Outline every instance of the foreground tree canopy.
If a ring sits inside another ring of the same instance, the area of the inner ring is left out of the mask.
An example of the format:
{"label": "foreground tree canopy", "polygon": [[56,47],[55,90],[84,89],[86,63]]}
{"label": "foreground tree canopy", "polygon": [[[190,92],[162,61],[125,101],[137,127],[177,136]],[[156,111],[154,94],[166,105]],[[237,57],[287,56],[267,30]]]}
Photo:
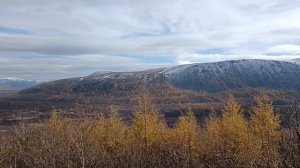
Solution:
{"label": "foreground tree canopy", "polygon": [[203,124],[199,125],[191,109],[187,109],[186,115],[180,117],[174,127],[168,127],[157,111],[148,92],[142,92],[137,98],[137,105],[133,112],[134,116],[130,123],[124,123],[119,116],[117,107],[112,106],[108,109],[109,115],[96,118],[84,118],[77,120],[61,117],[58,112],[53,112],[52,117],[44,123],[32,125],[21,125],[12,132],[0,133],[0,167],[44,168],[49,167],[64,167],[68,168],[79,167],[169,167],[239,167],[244,168],[251,167],[300,167],[300,136],[292,128],[286,129],[280,129],[280,122],[278,116],[273,113],[272,103],[264,93],[256,97],[256,104],[252,109],[251,117],[247,120],[244,116],[241,107],[233,96],[229,97],[223,108],[222,116],[210,115]]}

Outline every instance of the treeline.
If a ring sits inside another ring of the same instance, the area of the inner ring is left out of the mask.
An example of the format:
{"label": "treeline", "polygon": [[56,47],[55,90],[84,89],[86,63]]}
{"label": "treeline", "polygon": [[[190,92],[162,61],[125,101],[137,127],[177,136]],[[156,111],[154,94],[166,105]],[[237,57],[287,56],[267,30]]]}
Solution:
{"label": "treeline", "polygon": [[0,167],[31,168],[73,168],[79,167],[83,168],[96,167],[188,167],[253,168],[257,167],[262,168],[282,167],[287,168],[300,167],[300,132],[297,124],[287,129],[280,128],[280,121],[278,116],[274,114],[271,101],[264,93],[256,97],[256,104],[252,109],[251,118],[245,119],[241,107],[231,95],[223,108],[223,112],[221,116],[212,113],[202,124],[198,123],[191,110],[187,109],[187,114],[179,118],[177,124],[171,127],[167,125],[156,109],[148,92],[142,92],[137,100],[137,105],[134,111],[134,115],[130,123],[124,123],[118,114],[118,108],[110,107],[108,116],[101,115],[97,119],[85,118],[79,121],[60,116],[58,112],[53,113],[51,119],[42,124],[30,125],[22,124],[13,131],[0,134]]}

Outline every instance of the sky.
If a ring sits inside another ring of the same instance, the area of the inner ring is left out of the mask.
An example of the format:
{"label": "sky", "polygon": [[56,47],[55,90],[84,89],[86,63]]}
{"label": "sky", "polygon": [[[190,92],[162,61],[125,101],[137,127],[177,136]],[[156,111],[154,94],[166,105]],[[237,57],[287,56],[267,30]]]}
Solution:
{"label": "sky", "polygon": [[39,80],[51,80],[88,75],[96,71],[133,71],[159,67],[201,62],[211,62],[236,59],[261,59],[284,60],[300,58],[300,0],[176,0],[30,0],[0,0],[0,78],[8,77]]}

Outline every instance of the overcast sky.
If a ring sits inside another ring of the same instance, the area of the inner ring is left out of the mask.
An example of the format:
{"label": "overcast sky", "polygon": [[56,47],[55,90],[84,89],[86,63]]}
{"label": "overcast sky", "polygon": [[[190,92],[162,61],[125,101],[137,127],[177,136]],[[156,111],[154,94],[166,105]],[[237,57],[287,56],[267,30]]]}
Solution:
{"label": "overcast sky", "polygon": [[13,77],[28,79],[49,80],[70,77],[87,75],[96,71],[130,71],[156,67],[167,66],[198,62],[209,62],[233,59],[256,58],[281,60],[299,58],[300,52],[300,0],[294,0],[164,0],[0,0],[0,78]]}

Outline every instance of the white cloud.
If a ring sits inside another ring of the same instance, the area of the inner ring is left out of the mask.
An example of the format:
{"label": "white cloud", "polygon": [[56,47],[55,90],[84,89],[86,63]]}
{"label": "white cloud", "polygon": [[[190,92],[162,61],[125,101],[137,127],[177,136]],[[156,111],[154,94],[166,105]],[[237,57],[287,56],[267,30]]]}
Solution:
{"label": "white cloud", "polygon": [[[127,0],[75,0],[71,1],[65,0],[54,0],[50,1],[42,0],[12,0],[8,1],[0,0],[0,55],[1,71],[0,76],[13,76],[31,78],[47,78],[52,79],[80,75],[86,75],[91,72],[104,69],[117,70],[133,70],[156,66],[146,61],[150,58],[174,60],[169,61],[169,65],[192,62],[206,62],[240,58],[287,59],[298,56],[300,43],[300,0],[251,0],[247,1],[235,0],[230,1],[218,0]],[[224,49],[227,53],[201,54],[196,51],[215,49]]]}
{"label": "white cloud", "polygon": [[273,46],[267,49],[267,52],[272,53],[285,53],[293,55],[298,54],[299,56],[300,52],[300,45],[286,44],[282,44],[284,45],[279,45]]}

